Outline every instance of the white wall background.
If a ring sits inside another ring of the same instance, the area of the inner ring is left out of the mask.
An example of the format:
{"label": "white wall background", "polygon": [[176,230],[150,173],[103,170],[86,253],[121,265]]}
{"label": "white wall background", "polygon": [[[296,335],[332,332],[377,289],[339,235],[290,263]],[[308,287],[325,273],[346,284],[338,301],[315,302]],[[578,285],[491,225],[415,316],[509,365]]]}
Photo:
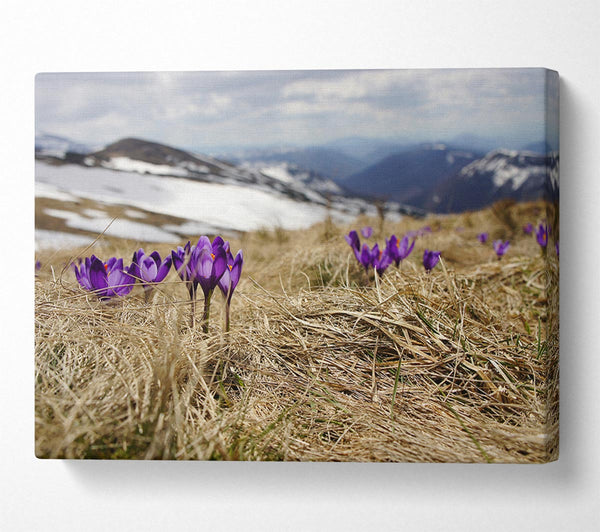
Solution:
{"label": "white wall background", "polygon": [[[23,1],[5,0],[0,8],[0,55],[2,59],[0,171],[3,186],[0,198],[2,226],[0,353],[1,360],[0,521],[1,530],[199,530],[203,529],[286,530],[590,530],[599,513],[599,407],[597,402],[600,353],[598,346],[598,223],[600,123],[600,3],[596,1],[506,0],[402,1],[229,1],[213,7],[197,1]],[[68,71],[459,67],[546,67],[561,73],[561,173],[562,177],[561,300],[561,459],[546,466],[455,465],[175,463],[38,461],[34,457],[32,325],[34,74],[41,71]]]}

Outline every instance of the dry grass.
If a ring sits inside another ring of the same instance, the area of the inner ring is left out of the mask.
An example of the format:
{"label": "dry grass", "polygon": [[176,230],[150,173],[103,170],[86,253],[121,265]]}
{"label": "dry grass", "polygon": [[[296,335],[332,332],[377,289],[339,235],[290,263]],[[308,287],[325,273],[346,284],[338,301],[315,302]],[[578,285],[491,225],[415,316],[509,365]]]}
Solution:
{"label": "dry grass", "polygon": [[[186,289],[172,272],[149,305],[145,305],[140,287],[114,305],[102,304],[80,289],[70,271],[59,271],[74,253],[41,254],[43,268],[36,280],[36,452],[39,457],[275,460],[489,462],[542,462],[558,457],[558,293],[546,288],[548,278],[557,286],[557,261],[543,259],[534,238],[517,233],[507,257],[497,262],[490,246],[481,246],[474,235],[488,229],[494,239],[516,233],[505,221],[519,225],[543,217],[542,204],[510,205],[510,217],[498,217],[493,210],[384,225],[385,235],[430,224],[439,230],[421,239],[400,271],[392,267],[382,278],[368,286],[342,236],[350,229],[323,224],[306,231],[251,232],[232,244],[245,250],[243,278],[233,299],[231,333],[222,334],[220,296],[215,296],[210,335],[189,327],[189,306]],[[443,263],[427,276],[419,263],[425,248],[442,250]],[[137,243],[112,241],[101,255],[118,254],[128,259]]]}

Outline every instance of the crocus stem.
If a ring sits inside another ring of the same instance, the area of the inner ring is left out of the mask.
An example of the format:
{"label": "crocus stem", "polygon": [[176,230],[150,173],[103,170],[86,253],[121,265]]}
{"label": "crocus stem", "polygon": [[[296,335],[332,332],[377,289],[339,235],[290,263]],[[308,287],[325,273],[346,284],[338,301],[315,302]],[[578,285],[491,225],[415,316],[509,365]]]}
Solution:
{"label": "crocus stem", "polygon": [[206,335],[208,332],[208,328],[210,308],[210,304],[212,295],[212,291],[205,295],[204,305],[203,322],[203,330]]}
{"label": "crocus stem", "polygon": [[194,286],[192,285],[189,290],[190,294],[191,306],[190,327],[194,329],[195,323],[196,301],[196,290]]}
{"label": "crocus stem", "polygon": [[144,299],[146,304],[148,304],[152,288],[148,286],[144,286]]}
{"label": "crocus stem", "polygon": [[230,304],[231,303],[227,302],[225,308],[225,331],[229,333],[230,327]]}

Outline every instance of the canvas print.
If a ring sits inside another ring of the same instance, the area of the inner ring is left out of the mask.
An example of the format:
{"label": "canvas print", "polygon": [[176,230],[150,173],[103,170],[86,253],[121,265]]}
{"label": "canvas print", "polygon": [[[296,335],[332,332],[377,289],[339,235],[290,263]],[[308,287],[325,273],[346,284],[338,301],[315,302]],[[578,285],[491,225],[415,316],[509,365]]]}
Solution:
{"label": "canvas print", "polygon": [[544,463],[558,458],[559,154],[558,73],[542,68],[518,69],[41,73],[35,79],[35,445],[38,458],[299,461]]}

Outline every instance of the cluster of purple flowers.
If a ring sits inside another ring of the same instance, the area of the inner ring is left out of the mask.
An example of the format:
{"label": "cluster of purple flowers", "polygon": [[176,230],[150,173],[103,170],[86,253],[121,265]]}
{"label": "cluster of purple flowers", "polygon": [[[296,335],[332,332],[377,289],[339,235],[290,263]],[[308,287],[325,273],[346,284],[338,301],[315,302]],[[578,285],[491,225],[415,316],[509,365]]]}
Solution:
{"label": "cluster of purple flowers", "polygon": [[[536,231],[536,239],[542,251],[542,253],[546,253],[549,237],[552,233],[550,224],[540,223]],[[554,246],[557,257],[559,257],[559,240],[555,238],[555,244]]]}
{"label": "cluster of purple flowers", "polygon": [[143,286],[146,301],[156,285],[163,281],[173,266],[182,280],[186,283],[192,304],[192,326],[194,321],[197,286],[201,286],[204,296],[204,314],[203,327],[207,332],[211,297],[216,287],[220,289],[225,300],[226,315],[225,328],[229,331],[229,311],[233,293],[240,279],[243,262],[243,257],[241,249],[234,258],[231,252],[229,243],[218,236],[211,242],[208,237],[202,236],[194,246],[189,242],[183,247],[179,247],[162,260],[157,251],[148,254],[141,248],[134,253],[131,264],[125,268],[122,258],[110,258],[106,263],[94,255],[79,261],[78,265],[72,264],[78,282],[85,289],[93,292],[103,301],[129,294],[137,281]]}
{"label": "cluster of purple flowers", "polygon": [[[400,240],[394,235],[387,239],[385,247],[381,250],[376,242],[372,247],[365,243],[361,246],[360,240],[357,231],[353,230],[344,238],[351,247],[356,259],[364,268],[368,276],[369,267],[376,271],[380,277],[393,262],[398,266],[402,260],[409,256],[414,246],[414,238],[410,246],[408,237],[404,237]],[[366,230],[371,228],[363,228],[361,234],[366,238],[371,237],[372,231]]]}
{"label": "cluster of purple flowers", "polygon": [[229,242],[224,241],[220,236],[215,237],[212,243],[208,237],[202,236],[194,246],[189,242],[183,247],[178,247],[172,254],[173,264],[181,279],[186,283],[192,304],[192,325],[194,320],[196,293],[199,285],[204,295],[204,308],[203,325],[206,332],[208,329],[208,325],[211,297],[217,285],[225,298],[226,307],[225,330],[229,330],[229,321],[231,298],[240,278],[243,264],[243,255],[241,249],[234,258],[231,252]]}
{"label": "cluster of purple flowers", "polygon": [[[499,239],[492,242],[492,246],[499,260],[500,260],[507,251],[510,246],[510,241],[503,241]],[[478,241],[483,244],[487,243],[489,239],[489,232],[482,232],[477,235]]]}
{"label": "cluster of purple flowers", "polygon": [[[548,244],[548,239],[551,232],[550,226],[544,223],[540,223],[536,229],[531,223],[528,223],[522,227],[523,232],[528,235],[534,233],[534,229],[536,240],[543,252],[545,252]],[[494,250],[499,260],[504,255],[510,246],[509,241],[495,240],[493,243]],[[479,242],[486,243],[489,237],[489,233],[483,232],[477,235]],[[559,255],[559,247],[558,240],[556,240],[555,245],[556,254]]]}
{"label": "cluster of purple flowers", "polygon": [[[548,244],[549,238],[552,232],[550,225],[543,222],[541,222],[536,229],[531,223],[526,224],[523,228],[524,233],[529,234],[535,233],[536,240],[541,249],[542,253],[546,253],[547,248]],[[557,238],[555,241],[555,249],[557,257],[559,256],[559,242]]]}
{"label": "cluster of purple flowers", "polygon": [[[357,231],[353,230],[345,237],[346,242],[349,244],[359,264],[364,267],[367,277],[370,268],[377,272],[378,276],[382,276],[388,267],[393,263],[399,268],[401,262],[409,256],[413,250],[417,236],[422,236],[432,231],[428,226],[418,231],[412,231],[406,234],[400,239],[394,234],[385,240],[386,243],[382,250],[376,242],[371,248],[367,243],[361,244]],[[427,272],[431,271],[438,262],[441,252],[425,250],[423,260],[423,264]],[[362,237],[369,238],[372,234],[372,228],[366,227],[361,230]]]}

